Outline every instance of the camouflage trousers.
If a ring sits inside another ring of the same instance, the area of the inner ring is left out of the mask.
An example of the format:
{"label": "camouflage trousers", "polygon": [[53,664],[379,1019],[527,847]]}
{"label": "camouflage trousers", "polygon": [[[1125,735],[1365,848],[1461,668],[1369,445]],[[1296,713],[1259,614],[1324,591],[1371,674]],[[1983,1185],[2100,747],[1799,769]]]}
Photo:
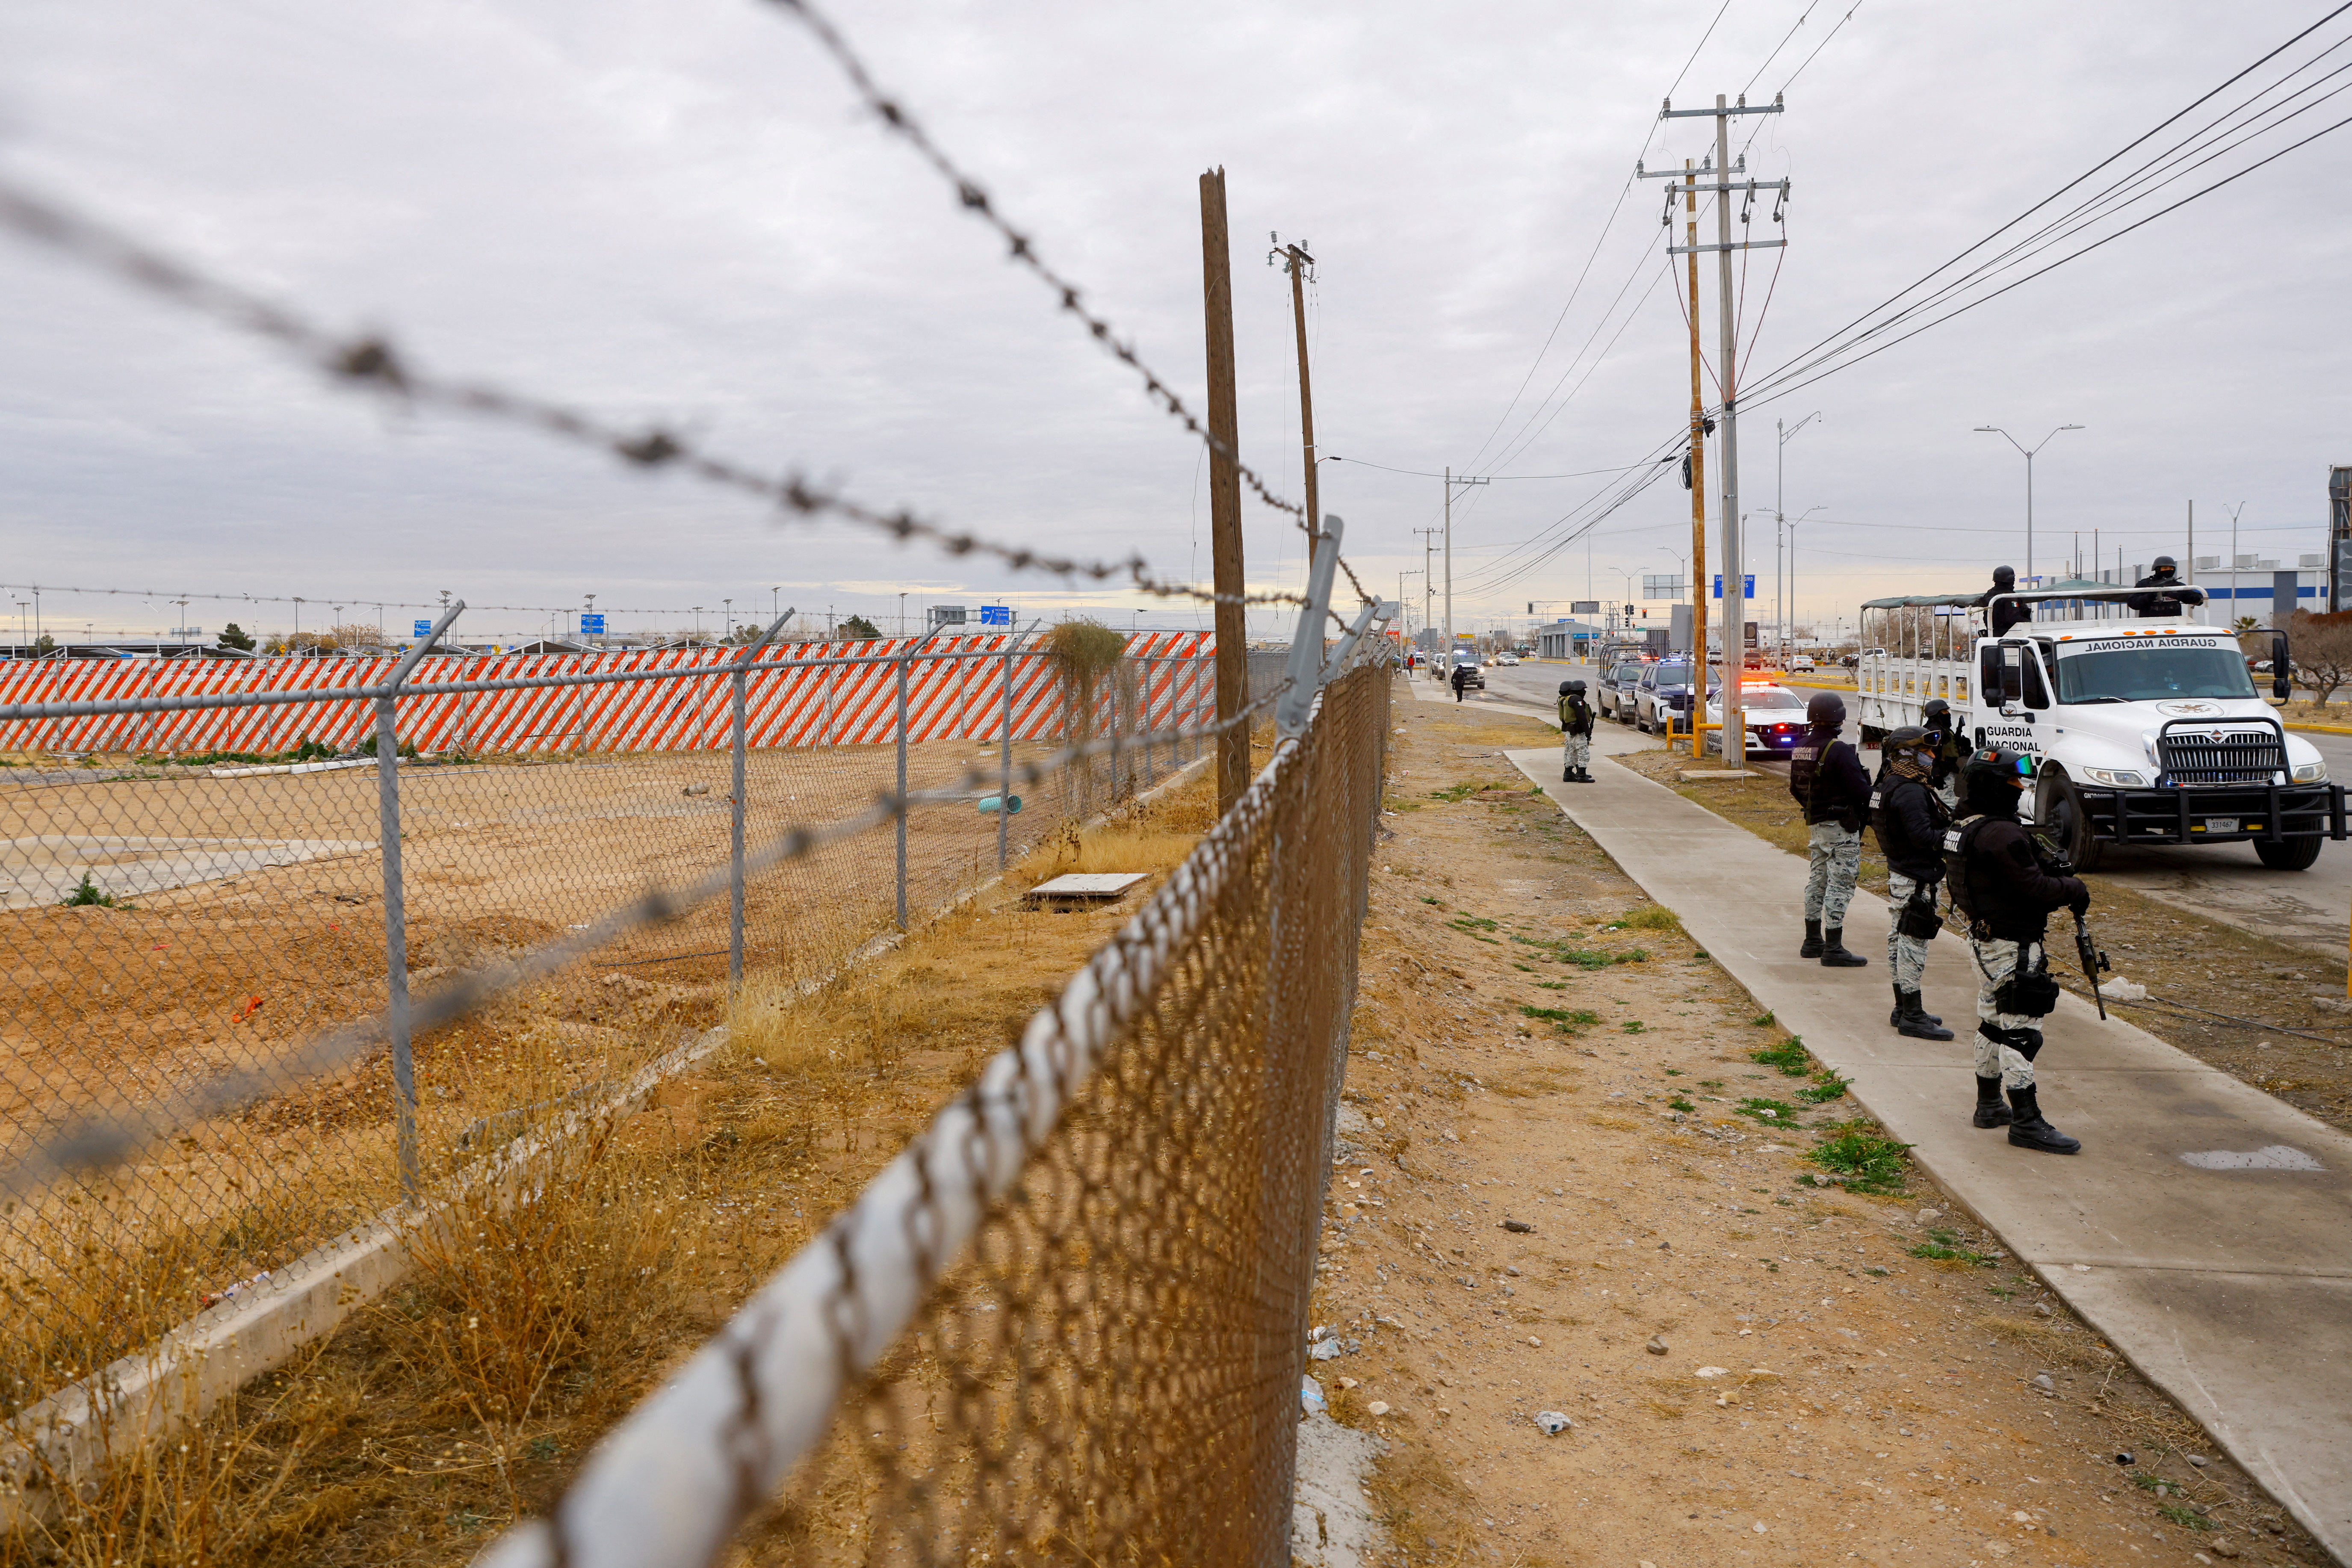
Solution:
{"label": "camouflage trousers", "polygon": [[1819,920],[1826,929],[1842,930],[1855,885],[1861,856],[1861,835],[1833,821],[1812,825],[1809,834],[1809,871],[1805,890],[1804,918],[1809,921]]}
{"label": "camouflage trousers", "polygon": [[1580,769],[1588,766],[1591,755],[1591,738],[1589,734],[1573,734],[1563,731],[1563,769]]}
{"label": "camouflage trousers", "polygon": [[1890,926],[1887,942],[1888,962],[1895,987],[1912,992],[1920,991],[1927,955],[1928,940],[1905,935],[1901,930],[1906,906],[1922,884],[1902,874],[1889,870]]}
{"label": "camouflage trousers", "polygon": [[2021,964],[2044,959],[2043,943],[1969,938],[1979,978],[1977,1012],[1979,1022],[1975,1040],[1976,1075],[1983,1079],[2000,1078],[2008,1089],[2032,1088],[2035,1082],[2034,1058],[2042,1044],[2039,1017],[2000,1011],[1997,990],[2017,972]]}

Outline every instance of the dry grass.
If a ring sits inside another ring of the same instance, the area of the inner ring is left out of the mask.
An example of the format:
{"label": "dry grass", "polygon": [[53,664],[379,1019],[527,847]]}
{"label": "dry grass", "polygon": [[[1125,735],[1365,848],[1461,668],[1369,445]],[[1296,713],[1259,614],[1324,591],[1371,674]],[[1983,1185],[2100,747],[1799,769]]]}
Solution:
{"label": "dry grass", "polygon": [[[333,1337],[244,1390],[195,1428],[115,1468],[60,1514],[0,1541],[0,1565],[41,1562],[94,1568],[228,1563],[452,1563],[467,1561],[509,1521],[546,1506],[585,1450],[822,1225],[1133,910],[1140,895],[1071,914],[1029,909],[1016,891],[1071,866],[1162,872],[1191,847],[1185,829],[1213,813],[1213,780],[1204,775],[1114,824],[1039,847],[998,889],[958,907],[871,962],[813,988],[774,976],[753,984],[728,1012],[729,1045],[659,1089],[651,1107],[562,1145],[521,1192],[476,1191],[414,1246],[415,1271],[402,1289],[354,1313]],[[577,1057],[551,1026],[498,1031],[506,1048],[518,1095],[576,1083]],[[186,1314],[167,1258],[146,1288],[158,1328]]]}

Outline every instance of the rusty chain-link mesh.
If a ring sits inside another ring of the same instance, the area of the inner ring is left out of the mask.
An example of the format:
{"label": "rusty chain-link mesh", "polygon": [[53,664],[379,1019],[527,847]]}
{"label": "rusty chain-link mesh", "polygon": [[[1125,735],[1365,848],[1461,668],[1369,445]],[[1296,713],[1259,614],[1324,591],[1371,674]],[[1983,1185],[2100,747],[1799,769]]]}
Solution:
{"label": "rusty chain-link mesh", "polygon": [[805,1564],[1283,1564],[1287,1559],[1306,1328],[1384,763],[1390,698],[1388,669],[1369,666],[1333,681],[1305,736],[1278,745],[1272,763],[1163,888],[962,1096],[679,1373],[610,1436],[548,1518],[521,1526],[481,1560],[487,1565],[741,1562]]}
{"label": "rusty chain-link mesh", "polygon": [[[16,722],[13,766],[0,768],[0,1170],[18,1170],[81,1123],[161,1105],[230,1071],[272,1071],[309,1040],[383,1015],[387,1002],[386,892],[377,769],[370,758],[257,762],[147,744],[157,714]],[[289,1264],[384,1214],[403,1197],[392,1061],[381,1044],[349,1069],[283,1087],[230,1114],[200,1119],[109,1171],[50,1182],[0,1204],[0,1414],[16,1412],[136,1351],[212,1304],[271,1289]],[[693,750],[600,750],[591,721],[614,687],[560,687],[474,698],[436,755],[403,761],[396,785],[407,983],[414,993],[577,933],[647,889],[678,889],[729,867],[732,811],[728,671],[705,665],[630,689],[638,706],[714,714]],[[634,925],[593,952],[414,1042],[416,1163],[425,1194],[570,1107],[610,1098],[651,1064],[699,1040],[728,1007],[731,910],[724,894],[660,922]],[[893,924],[898,899],[893,825],[881,822],[744,882],[744,982],[786,990],[819,980]],[[860,742],[746,748],[745,839],[773,844],[798,825],[853,820],[898,786],[890,672],[885,666]],[[908,813],[905,901],[919,918],[997,873],[1000,816],[979,812],[980,790]],[[1200,753],[1190,738],[1090,757],[1054,771],[1003,826],[1009,858]],[[952,793],[975,767],[992,781],[1003,709],[982,690],[983,658],[970,677],[942,662],[929,685],[977,691],[968,712],[907,747],[908,790]],[[1109,682],[1092,731],[1117,737],[1197,723],[1211,692],[1203,660],[1150,659]],[[273,709],[283,737],[331,736],[347,754],[373,721],[365,698]],[[1045,761],[1068,729],[1044,679],[1030,725],[1014,725],[1014,765]],[[486,712],[503,695],[521,713],[486,747]],[[167,716],[184,727],[236,718],[201,708]]]}

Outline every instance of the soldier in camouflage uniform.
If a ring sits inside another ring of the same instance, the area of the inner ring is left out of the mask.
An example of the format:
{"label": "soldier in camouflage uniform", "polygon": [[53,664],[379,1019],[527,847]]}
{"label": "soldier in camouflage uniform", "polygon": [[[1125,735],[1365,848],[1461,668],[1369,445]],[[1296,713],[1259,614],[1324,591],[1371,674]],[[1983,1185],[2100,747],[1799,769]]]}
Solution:
{"label": "soldier in camouflage uniform", "polygon": [[1563,739],[1563,782],[1595,783],[1589,770],[1591,742],[1594,727],[1594,711],[1586,699],[1586,681],[1572,679],[1559,684],[1558,710]]}

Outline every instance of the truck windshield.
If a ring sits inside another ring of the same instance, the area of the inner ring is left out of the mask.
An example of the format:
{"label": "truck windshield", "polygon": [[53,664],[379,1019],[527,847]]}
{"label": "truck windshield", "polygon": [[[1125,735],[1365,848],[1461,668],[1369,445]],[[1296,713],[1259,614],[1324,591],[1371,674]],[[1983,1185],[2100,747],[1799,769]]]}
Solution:
{"label": "truck windshield", "polygon": [[2123,649],[2072,655],[2056,660],[2056,679],[2060,703],[2123,702],[2185,698],[2250,699],[2257,695],[2242,658],[2235,648],[2168,646],[2159,642]]}

